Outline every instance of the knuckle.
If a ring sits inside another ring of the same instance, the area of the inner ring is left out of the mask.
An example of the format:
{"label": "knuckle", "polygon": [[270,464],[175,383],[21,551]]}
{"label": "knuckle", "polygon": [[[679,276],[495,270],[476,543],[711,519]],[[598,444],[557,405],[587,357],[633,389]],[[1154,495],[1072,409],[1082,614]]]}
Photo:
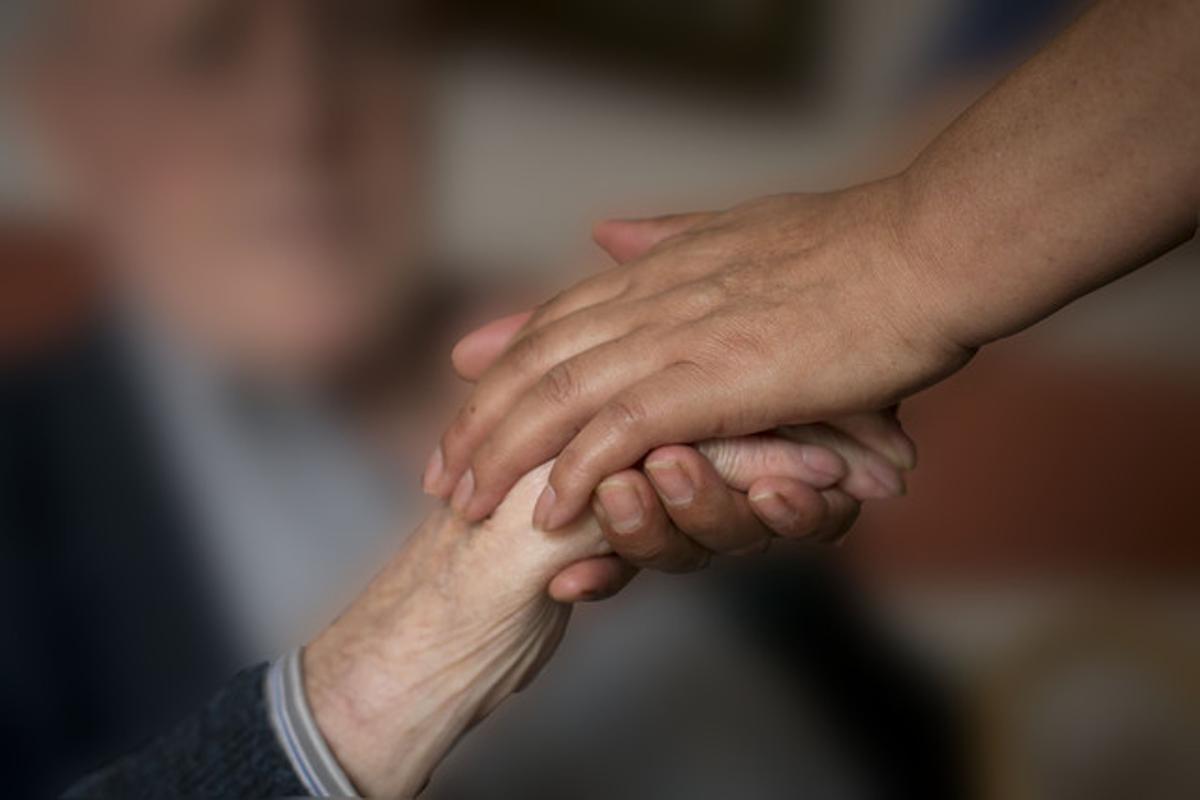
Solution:
{"label": "knuckle", "polygon": [[626,392],[613,399],[604,407],[602,414],[605,426],[618,432],[636,431],[642,427],[648,419],[649,413],[646,403],[637,395],[631,392]]}
{"label": "knuckle", "polygon": [[670,369],[677,375],[695,382],[701,386],[709,385],[717,379],[716,371],[709,366],[702,358],[684,357],[671,363]]}
{"label": "knuckle", "polygon": [[748,325],[731,322],[714,331],[711,338],[711,348],[723,358],[734,358],[740,360],[760,360],[771,355],[767,340],[761,331],[755,329]]}
{"label": "knuckle", "polygon": [[620,301],[639,296],[646,287],[646,279],[649,271],[644,264],[636,270],[625,268],[609,273],[607,279],[606,294],[613,300]]}
{"label": "knuckle", "polygon": [[581,386],[574,367],[568,361],[557,365],[547,372],[539,382],[538,389],[540,396],[550,403],[556,405],[569,405],[581,392]]}
{"label": "knuckle", "polygon": [[528,325],[535,326],[543,323],[550,319],[555,315],[556,311],[564,302],[569,290],[563,290],[558,292],[549,299],[535,308],[530,318]]}
{"label": "knuckle", "polygon": [[680,322],[697,320],[722,307],[729,299],[731,292],[726,280],[718,276],[709,276],[691,282],[673,291],[670,296],[670,313],[672,318]]}
{"label": "knuckle", "polygon": [[544,363],[547,350],[545,333],[541,330],[532,332],[518,340],[512,347],[508,355],[509,364],[513,369],[522,374],[533,374],[540,371]]}
{"label": "knuckle", "polygon": [[694,296],[697,302],[705,311],[722,307],[735,291],[735,286],[732,277],[727,273],[722,272],[699,281],[694,290]]}

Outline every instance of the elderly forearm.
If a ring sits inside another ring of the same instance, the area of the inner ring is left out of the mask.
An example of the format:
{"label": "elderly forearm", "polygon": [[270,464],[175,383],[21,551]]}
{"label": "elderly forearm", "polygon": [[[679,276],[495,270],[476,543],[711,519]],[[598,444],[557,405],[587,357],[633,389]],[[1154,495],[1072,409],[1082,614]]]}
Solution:
{"label": "elderly forearm", "polygon": [[1194,235],[1200,205],[1200,5],[1192,0],[1103,0],[1047,48],[976,104],[926,150],[904,177],[910,206],[903,217],[917,260],[930,270],[925,277],[938,306],[929,313],[944,320],[953,339],[971,348],[1019,330],[1083,294],[1122,275]]}

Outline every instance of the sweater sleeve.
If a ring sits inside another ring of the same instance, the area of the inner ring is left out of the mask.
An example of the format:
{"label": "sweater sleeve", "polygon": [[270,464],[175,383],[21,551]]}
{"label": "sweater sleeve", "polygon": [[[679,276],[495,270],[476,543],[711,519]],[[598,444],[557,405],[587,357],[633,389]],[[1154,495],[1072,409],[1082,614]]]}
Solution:
{"label": "sweater sleeve", "polygon": [[66,798],[249,797],[305,796],[306,792],[279,743],[269,719],[264,689],[267,665],[261,665],[238,674],[200,712],[186,719],[168,734],[150,742],[142,749],[82,779],[67,791]]}

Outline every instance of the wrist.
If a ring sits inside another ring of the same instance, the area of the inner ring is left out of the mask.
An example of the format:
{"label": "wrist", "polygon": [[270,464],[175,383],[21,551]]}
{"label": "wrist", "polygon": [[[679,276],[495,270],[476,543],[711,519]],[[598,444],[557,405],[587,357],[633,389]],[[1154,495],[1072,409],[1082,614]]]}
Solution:
{"label": "wrist", "polygon": [[1001,336],[992,332],[995,326],[986,308],[976,308],[969,273],[960,268],[966,261],[963,253],[966,248],[960,238],[965,232],[965,226],[954,218],[954,210],[943,208],[928,188],[926,176],[911,168],[885,181],[893,209],[890,216],[892,244],[898,255],[895,268],[903,288],[900,293],[909,309],[913,327],[938,347],[968,354]]}
{"label": "wrist", "polygon": [[542,589],[503,593],[487,587],[473,561],[480,537],[450,514],[436,514],[423,526],[347,612],[304,649],[304,688],[317,726],[344,771],[364,794],[408,798],[419,792],[435,768],[462,735],[516,689],[542,661],[560,637],[570,610],[549,601]]}
{"label": "wrist", "polygon": [[471,715],[470,702],[458,689],[451,670],[442,671],[412,664],[406,675],[394,674],[391,667],[363,654],[353,655],[332,637],[323,635],[304,650],[304,688],[315,722],[331,751],[360,792],[366,796],[413,797],[418,793],[441,758],[468,726]]}

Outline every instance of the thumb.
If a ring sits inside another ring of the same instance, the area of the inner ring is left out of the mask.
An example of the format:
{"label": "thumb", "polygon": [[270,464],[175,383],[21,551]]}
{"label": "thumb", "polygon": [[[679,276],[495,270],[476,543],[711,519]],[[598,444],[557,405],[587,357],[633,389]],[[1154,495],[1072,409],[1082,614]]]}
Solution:
{"label": "thumb", "polygon": [[638,220],[608,220],[597,223],[593,228],[593,240],[619,264],[640,258],[660,243],[712,219],[717,214],[709,212],[698,212]]}
{"label": "thumb", "polygon": [[451,356],[452,363],[457,374],[466,381],[475,382],[504,351],[515,336],[532,316],[533,311],[526,311],[495,320],[464,336],[454,347]]}

